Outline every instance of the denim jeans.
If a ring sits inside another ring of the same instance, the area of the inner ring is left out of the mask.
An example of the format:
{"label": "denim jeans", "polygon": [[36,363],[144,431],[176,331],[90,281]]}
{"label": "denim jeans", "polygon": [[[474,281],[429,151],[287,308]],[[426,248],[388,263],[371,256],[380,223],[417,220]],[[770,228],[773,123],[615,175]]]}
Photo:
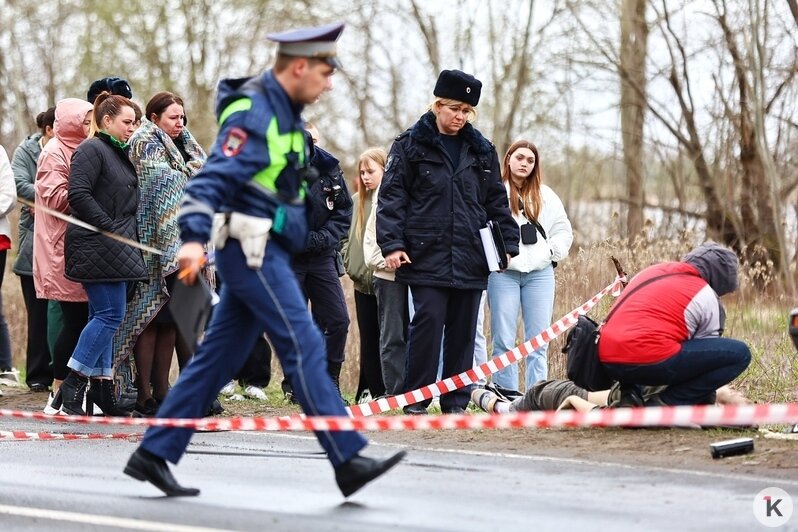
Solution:
{"label": "denim jeans", "polygon": [[[491,328],[493,344],[493,357],[500,356],[517,345],[516,336],[519,309],[521,311],[524,325],[524,341],[528,340],[549,327],[552,316],[555,288],[555,282],[553,268],[549,266],[543,269],[525,273],[511,270],[490,273],[488,284],[488,299],[491,312]],[[526,357],[526,369],[525,382],[527,391],[538,381],[547,379],[547,345],[544,345]],[[518,365],[514,364],[493,375],[493,382],[505,388],[518,390]]]}
{"label": "denim jeans", "polygon": [[748,366],[751,359],[750,350],[744,342],[727,338],[713,337],[685,341],[677,354],[659,363],[642,365],[626,364],[603,364],[608,375],[625,387],[632,385],[668,385],[667,389],[659,394],[660,399],[667,405],[688,405],[701,404],[720,387],[729,383],[742,373]]}
{"label": "denim jeans", "polygon": [[[476,367],[486,362],[487,362],[487,353],[486,338],[484,332],[484,310],[486,298],[486,291],[483,291],[480,302],[475,336],[474,359],[474,367]],[[484,378],[479,380],[476,384],[483,386],[486,384],[486,379]]]}
{"label": "denim jeans", "polygon": [[112,364],[112,352],[113,338],[124,317],[126,305],[127,284],[123,281],[115,282],[83,283],[84,288],[87,294],[89,306],[89,320],[81,333],[74,352],[66,365],[71,369],[89,377],[112,377],[113,373]]}

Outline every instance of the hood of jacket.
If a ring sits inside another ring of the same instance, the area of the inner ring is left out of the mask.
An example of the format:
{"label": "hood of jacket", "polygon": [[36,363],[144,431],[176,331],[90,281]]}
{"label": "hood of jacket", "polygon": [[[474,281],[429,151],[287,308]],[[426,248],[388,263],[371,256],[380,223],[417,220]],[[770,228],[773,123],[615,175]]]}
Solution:
{"label": "hood of jacket", "polygon": [[681,261],[692,265],[698,270],[701,276],[719,296],[734,292],[738,286],[738,258],[734,252],[712,241],[703,244],[691,251],[683,257]]}
{"label": "hood of jacket", "polygon": [[[441,134],[438,130],[436,122],[436,117],[432,111],[427,111],[414,125],[409,131],[410,136],[417,141],[432,146],[442,146]],[[486,155],[495,151],[493,144],[469,123],[467,122],[459,132],[460,137],[473,148],[478,155]]]}
{"label": "hood of jacket", "polygon": [[311,146],[311,164],[319,170],[320,175],[326,175],[333,171],[339,164],[339,160],[327,151],[317,146],[313,145],[311,140],[308,145]]}
{"label": "hood of jacket", "polygon": [[88,112],[93,110],[93,105],[84,100],[73,98],[68,98],[58,102],[55,113],[54,132],[56,138],[68,148],[73,150],[86,138],[83,127],[83,122]]}
{"label": "hood of jacket", "polygon": [[35,165],[42,148],[39,144],[42,134],[40,133],[35,133],[26,138],[19,146],[18,149],[24,153],[32,160],[34,165]]}

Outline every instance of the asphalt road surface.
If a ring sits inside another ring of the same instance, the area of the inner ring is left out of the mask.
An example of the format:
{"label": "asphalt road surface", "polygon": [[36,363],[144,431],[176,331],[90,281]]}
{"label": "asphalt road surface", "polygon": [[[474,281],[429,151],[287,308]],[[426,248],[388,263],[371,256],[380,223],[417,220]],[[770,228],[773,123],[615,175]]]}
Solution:
{"label": "asphalt road surface", "polygon": [[[339,494],[332,471],[314,438],[306,434],[223,432],[196,435],[188,453],[174,471],[181,484],[202,488],[200,497],[168,499],[150,485],[135,481],[121,473],[125,462],[137,444],[122,440],[0,442],[0,531],[33,530],[152,530],[177,531],[230,530],[469,530],[492,531],[542,530],[750,530],[763,528],[754,518],[752,507],[755,494],[772,485],[786,490],[798,503],[798,482],[755,477],[555,458],[411,447],[407,459],[389,473],[346,500]],[[105,428],[47,424],[0,418],[0,430],[91,432],[113,432]],[[397,446],[369,445],[365,454],[378,457],[390,454]],[[781,530],[798,530],[798,516],[794,516]]]}

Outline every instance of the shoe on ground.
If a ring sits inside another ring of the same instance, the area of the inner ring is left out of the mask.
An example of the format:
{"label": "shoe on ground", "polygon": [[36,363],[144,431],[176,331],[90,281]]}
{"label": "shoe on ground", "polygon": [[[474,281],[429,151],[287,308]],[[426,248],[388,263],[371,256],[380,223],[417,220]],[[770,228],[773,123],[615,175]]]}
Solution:
{"label": "shoe on ground", "polygon": [[335,475],[338,486],[345,498],[348,497],[373,480],[385,473],[402,460],[407,453],[403,450],[384,460],[377,460],[359,455],[356,455],[345,463],[335,468]]}
{"label": "shoe on ground", "polygon": [[254,385],[247,385],[244,390],[244,395],[252,399],[260,401],[267,401],[267,396],[265,392],[260,388]]}
{"label": "shoe on ground", "polygon": [[219,394],[226,396],[231,396],[235,393],[236,387],[236,381],[232,380],[224,385],[220,390]]}
{"label": "shoe on ground", "polygon": [[499,401],[499,397],[493,392],[483,388],[475,388],[471,394],[471,400],[479,408],[488,413],[495,413],[495,404]]}
{"label": "shoe on ground", "polygon": [[12,369],[0,372],[0,385],[3,385],[11,387],[20,387],[22,386],[19,379],[19,371],[13,367]]}
{"label": "shoe on ground", "polygon": [[403,407],[403,411],[405,415],[425,415],[428,413],[426,407],[418,403],[414,404]]}
{"label": "shoe on ground", "polygon": [[170,471],[164,459],[156,456],[143,449],[138,448],[131,456],[124,470],[124,473],[140,481],[145,481],[149,482],[162,491],[169,497],[190,496],[196,496],[200,493],[199,489],[181,486],[174,477]]}
{"label": "shoe on ground", "polygon": [[621,394],[617,404],[611,405],[616,408],[632,408],[644,406],[644,401],[636,389],[630,389],[626,390],[622,389]]}
{"label": "shoe on ground", "polygon": [[43,409],[43,413],[47,415],[56,415],[60,413],[61,403],[61,396],[59,391],[53,392],[51,391],[48,396],[48,399],[46,405]]}
{"label": "shoe on ground", "polygon": [[369,389],[365,389],[360,395],[357,399],[356,402],[358,404],[365,404],[371,402],[373,399],[371,393]]}
{"label": "shoe on ground", "polygon": [[442,413],[444,414],[451,415],[464,415],[466,412],[464,408],[457,406],[453,406],[455,407],[450,407],[442,409]]}
{"label": "shoe on ground", "polygon": [[291,404],[298,404],[298,402],[292,388],[290,382],[285,378],[281,384],[281,389],[284,395],[286,401]]}
{"label": "shoe on ground", "polygon": [[132,412],[132,417],[143,417],[150,418],[155,416],[157,412],[159,406],[157,402],[154,398],[147,398],[142,405],[136,401],[134,409]]}
{"label": "shoe on ground", "polygon": [[669,406],[661,399],[659,394],[654,394],[646,398],[644,402],[644,406],[649,407],[664,407]]}
{"label": "shoe on ground", "polygon": [[218,399],[214,399],[214,400],[208,410],[205,417],[211,417],[221,415],[225,410]]}
{"label": "shoe on ground", "polygon": [[46,384],[42,383],[31,383],[29,386],[30,391],[34,393],[44,393],[49,391],[49,387]]}

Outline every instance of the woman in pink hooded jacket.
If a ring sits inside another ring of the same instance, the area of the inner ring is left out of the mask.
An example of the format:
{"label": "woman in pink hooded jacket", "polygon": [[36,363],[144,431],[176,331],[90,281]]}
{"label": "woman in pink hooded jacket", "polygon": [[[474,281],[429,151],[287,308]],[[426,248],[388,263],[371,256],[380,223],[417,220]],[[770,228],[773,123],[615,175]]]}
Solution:
{"label": "woman in pink hooded jacket", "polygon": [[[53,352],[54,391],[47,405],[57,410],[60,406],[60,395],[55,391],[68,373],[67,363],[73,352],[81,332],[87,323],[88,315],[87,297],[82,285],[65,278],[64,240],[67,223],[41,210],[36,210],[34,218],[34,237],[33,274],[37,298],[59,301],[63,315],[63,326],[56,341]],[[45,145],[38,159],[35,187],[35,204],[69,215],[68,184],[72,154],[80,143],[87,137],[91,122],[93,105],[84,100],[69,97],[57,103],[55,114],[54,139]],[[56,413],[47,407],[45,413]]]}

